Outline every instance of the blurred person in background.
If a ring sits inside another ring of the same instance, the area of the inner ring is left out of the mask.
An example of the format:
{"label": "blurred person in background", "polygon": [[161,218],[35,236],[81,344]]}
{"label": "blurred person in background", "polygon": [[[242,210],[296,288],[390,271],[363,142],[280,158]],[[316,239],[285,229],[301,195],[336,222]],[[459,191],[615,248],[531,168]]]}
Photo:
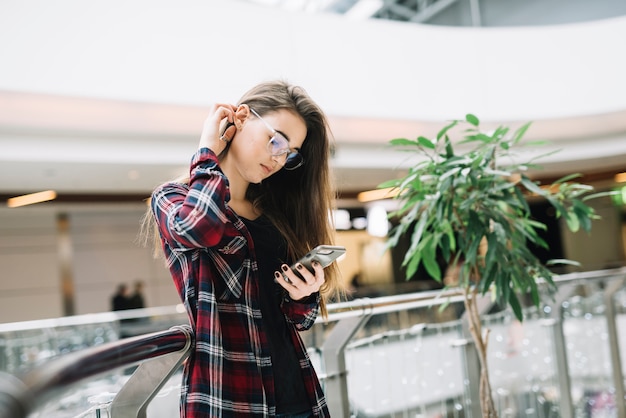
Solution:
{"label": "blurred person in background", "polygon": [[116,311],[130,309],[130,300],[128,292],[128,286],[122,283],[118,285],[116,292],[111,299],[111,310]]}
{"label": "blurred person in background", "polygon": [[134,283],[134,289],[133,293],[130,297],[129,301],[130,309],[139,309],[145,307],[145,300],[143,292],[144,287],[144,283],[140,280],[136,280]]}

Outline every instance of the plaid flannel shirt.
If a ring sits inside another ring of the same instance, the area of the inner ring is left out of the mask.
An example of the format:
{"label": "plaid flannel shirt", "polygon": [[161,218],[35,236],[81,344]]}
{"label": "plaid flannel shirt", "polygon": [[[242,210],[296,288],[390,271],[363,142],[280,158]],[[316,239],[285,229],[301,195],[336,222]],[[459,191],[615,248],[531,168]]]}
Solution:
{"label": "plaid flannel shirt", "polygon": [[[185,305],[195,332],[195,347],[185,365],[183,393],[181,399],[181,416],[186,418],[213,417],[274,416],[276,411],[271,360],[259,305],[258,272],[253,243],[244,222],[226,205],[230,198],[228,181],[220,169],[216,155],[207,148],[202,148],[192,157],[189,185],[167,183],[154,190],[151,202],[169,269],[180,296]],[[281,307],[287,319],[313,414],[317,417],[330,417],[321,387],[298,331],[310,328],[317,317],[319,306],[319,296],[311,303],[293,302],[286,296]]]}

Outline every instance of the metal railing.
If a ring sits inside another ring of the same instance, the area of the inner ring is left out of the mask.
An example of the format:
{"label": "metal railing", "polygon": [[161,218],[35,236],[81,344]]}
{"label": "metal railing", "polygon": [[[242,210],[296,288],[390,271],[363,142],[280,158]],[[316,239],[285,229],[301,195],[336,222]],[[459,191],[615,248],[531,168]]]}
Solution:
{"label": "metal railing", "polygon": [[149,402],[169,377],[188,355],[189,350],[193,343],[193,332],[187,324],[169,330],[120,340],[75,352],[49,360],[46,364],[26,372],[18,377],[4,373],[0,374],[0,418],[23,418],[83,380],[124,367],[139,365],[129,381],[116,396],[111,407],[112,415],[119,417],[145,417],[145,411]]}
{"label": "metal railing", "polygon": [[[186,358],[193,343],[192,329],[187,325],[174,327],[166,331],[128,338],[79,351],[51,359],[44,364],[16,376],[0,372],[0,418],[22,418],[84,379],[125,367],[140,365],[113,400],[109,409],[112,418],[145,417],[149,402]],[[456,289],[429,291],[369,299],[365,298],[329,305],[329,318],[319,318],[315,327],[329,327],[317,348],[321,359],[319,374],[327,394],[327,400],[333,417],[349,417],[355,412],[351,410],[348,386],[349,369],[346,359],[347,349],[379,339],[402,333],[418,334],[431,326],[409,321],[404,329],[396,331],[386,330],[380,334],[361,339],[362,344],[353,339],[373,317],[386,314],[397,314],[416,309],[435,309],[441,305],[461,302],[464,296]],[[611,358],[615,396],[618,416],[626,416],[624,409],[624,390],[614,294],[623,288],[626,280],[626,269],[610,270],[562,275],[555,278],[560,290],[543,310],[550,313],[541,323],[551,336],[553,353],[560,392],[557,408],[561,417],[573,416],[570,375],[564,337],[562,308],[563,302],[573,294],[579,285],[596,281],[601,282],[606,310],[603,315],[606,319]],[[465,381],[478,381],[478,362],[471,339],[465,331],[460,338],[449,343],[463,351]],[[473,386],[469,385],[469,400],[464,416],[480,417],[479,402]],[[492,306],[486,298],[482,303],[484,313]]]}
{"label": "metal railing", "polygon": [[[438,306],[463,301],[463,296],[456,288],[448,291],[433,291],[363,300],[334,305],[329,311],[329,320],[339,321],[326,338],[321,348],[324,373],[320,377],[324,380],[329,408],[333,417],[348,418],[355,415],[351,408],[348,392],[348,369],[346,365],[346,348],[349,342],[371,317],[386,313],[425,307],[437,309]],[[624,376],[621,364],[618,329],[616,325],[616,309],[614,298],[616,292],[624,288],[626,281],[626,268],[559,275],[554,278],[559,290],[548,301],[546,318],[541,320],[542,326],[547,328],[553,342],[552,346],[560,395],[557,408],[560,417],[574,417],[574,409],[566,346],[563,327],[564,323],[561,308],[566,300],[574,295],[578,287],[589,282],[597,281],[602,283],[603,299],[606,306],[605,316],[611,357],[613,388],[617,417],[626,417],[626,408],[624,388]],[[467,382],[478,382],[480,378],[479,360],[468,328],[467,319],[462,315],[462,338],[450,343],[463,350],[464,370]],[[465,416],[481,417],[478,385],[468,384],[469,399]],[[494,305],[487,295],[479,301],[481,314],[486,314]],[[415,324],[405,330],[406,333],[415,333],[417,328]],[[420,324],[418,332],[426,328],[427,324]],[[376,335],[375,338],[385,338],[387,333]]]}

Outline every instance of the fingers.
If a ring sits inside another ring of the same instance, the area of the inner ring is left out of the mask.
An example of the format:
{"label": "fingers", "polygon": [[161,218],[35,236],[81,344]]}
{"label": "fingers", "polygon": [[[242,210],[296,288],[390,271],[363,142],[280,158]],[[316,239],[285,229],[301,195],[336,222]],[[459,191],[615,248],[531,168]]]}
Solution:
{"label": "fingers", "polygon": [[200,139],[199,148],[208,147],[218,155],[225,147],[235,134],[236,128],[231,125],[225,130],[228,132],[221,132],[228,124],[234,122],[234,117],[237,107],[231,104],[217,103],[212,106],[208,115],[204,122],[203,129]]}
{"label": "fingers", "polygon": [[209,117],[214,116],[215,120],[219,122],[225,119],[229,122],[233,122],[235,113],[237,109],[237,106],[231,104],[221,103],[215,103],[212,107]]}
{"label": "fingers", "polygon": [[325,281],[323,268],[317,262],[313,262],[314,272],[310,272],[306,267],[299,263],[295,266],[299,276],[290,268],[285,263],[281,267],[281,272],[275,272],[276,281],[287,291],[293,300],[298,300],[306,297],[318,291]]}

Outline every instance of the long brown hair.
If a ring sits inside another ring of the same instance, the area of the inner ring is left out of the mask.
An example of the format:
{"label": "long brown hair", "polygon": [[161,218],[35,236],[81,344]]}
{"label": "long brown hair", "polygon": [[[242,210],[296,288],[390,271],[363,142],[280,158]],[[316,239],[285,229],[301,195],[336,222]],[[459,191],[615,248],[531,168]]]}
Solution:
{"label": "long brown hair", "polygon": [[[249,201],[270,219],[286,239],[290,259],[295,261],[315,246],[321,244],[332,244],[334,240],[334,228],[330,214],[335,202],[335,190],[332,184],[329,163],[332,136],[324,113],[302,87],[292,85],[283,81],[272,81],[259,84],[251,89],[242,96],[238,104],[246,104],[262,116],[278,110],[286,110],[298,115],[304,120],[307,128],[307,134],[300,151],[305,161],[304,165],[292,171],[281,170],[259,184],[250,184],[245,195]],[[325,283],[320,290],[322,295],[321,312],[326,315],[326,302],[331,299],[338,300],[344,295],[344,286],[340,279],[338,267],[334,263],[325,269]],[[154,222],[151,212],[146,215],[146,222]],[[156,248],[160,247],[158,240]]]}

